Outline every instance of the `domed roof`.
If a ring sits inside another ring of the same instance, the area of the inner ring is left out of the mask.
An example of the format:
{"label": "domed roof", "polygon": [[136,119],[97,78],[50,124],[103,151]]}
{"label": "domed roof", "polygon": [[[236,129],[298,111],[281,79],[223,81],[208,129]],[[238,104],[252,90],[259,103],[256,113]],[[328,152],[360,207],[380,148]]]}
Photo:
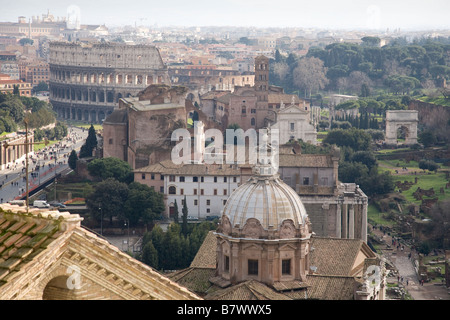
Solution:
{"label": "domed roof", "polygon": [[[250,237],[264,236],[269,231],[273,231],[276,233],[275,238],[295,237],[303,234],[309,224],[309,219],[303,204],[296,192],[279,178],[278,174],[271,174],[272,167],[257,166],[254,170],[254,175],[246,182],[234,190],[227,201],[222,213],[222,229],[224,233],[237,233],[241,236]],[[254,234],[249,236],[249,232],[244,229],[250,226]]]}

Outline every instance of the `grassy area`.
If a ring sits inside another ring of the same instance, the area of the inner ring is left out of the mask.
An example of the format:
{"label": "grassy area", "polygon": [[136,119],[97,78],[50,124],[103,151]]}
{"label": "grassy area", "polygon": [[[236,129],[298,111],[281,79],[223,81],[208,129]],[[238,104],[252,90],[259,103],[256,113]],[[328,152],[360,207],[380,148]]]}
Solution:
{"label": "grassy area", "polygon": [[[90,182],[69,183],[65,184],[57,182],[57,200],[64,201],[68,200],[70,194],[70,199],[79,198],[85,198],[93,191],[93,187],[94,183]],[[46,189],[47,193],[47,197],[48,201],[54,200],[54,187],[53,185]],[[84,204],[84,202],[81,202],[77,204]]]}
{"label": "grassy area", "polygon": [[[74,126],[78,127],[83,128],[89,129],[91,125],[91,124],[86,123],[77,121],[70,120],[68,121],[66,120],[67,125]],[[102,130],[103,128],[104,127],[100,124],[93,124],[95,130]]]}
{"label": "grassy area", "polygon": [[[36,152],[42,149],[46,146],[43,140],[41,143],[37,143],[33,145],[34,151]],[[51,146],[59,142],[59,140],[51,140],[47,141],[49,142],[47,146]]]}
{"label": "grassy area", "polygon": [[427,96],[423,96],[425,97],[417,97],[416,99],[421,101],[424,102],[439,105],[446,106],[450,106],[450,100],[444,98],[444,96],[433,97]]}
{"label": "grassy area", "polygon": [[[426,174],[420,175],[402,175],[394,176],[394,182],[399,181],[403,182],[406,181],[410,182],[414,182],[417,176],[417,184],[415,184],[408,190],[402,192],[408,202],[411,202],[416,204],[420,204],[421,200],[417,200],[413,197],[413,193],[419,188],[427,190],[434,187],[435,195],[431,198],[438,197],[439,201],[446,199],[450,199],[450,189],[445,188],[447,181],[444,173],[439,172],[437,173]],[[444,188],[444,193],[442,194],[439,192],[440,188]]]}
{"label": "grassy area", "polygon": [[391,227],[392,227],[394,223],[392,220],[388,220],[383,218],[383,214],[379,211],[375,205],[369,203],[368,208],[368,219],[369,223]]}

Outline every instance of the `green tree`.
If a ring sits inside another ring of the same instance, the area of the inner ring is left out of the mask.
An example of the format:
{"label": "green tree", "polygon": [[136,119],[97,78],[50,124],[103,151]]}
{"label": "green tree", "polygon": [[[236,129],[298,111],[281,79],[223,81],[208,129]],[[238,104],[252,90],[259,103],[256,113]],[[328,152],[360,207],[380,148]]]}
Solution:
{"label": "green tree", "polygon": [[24,120],[25,112],[25,107],[19,98],[15,96],[10,96],[4,101],[0,104],[0,111],[3,117],[4,116],[10,116],[17,124]]}
{"label": "green tree", "polygon": [[158,253],[151,240],[150,242],[149,240],[143,248],[142,257],[142,261],[146,264],[154,268],[154,269],[158,269]]}
{"label": "green tree", "polygon": [[125,218],[129,219],[131,225],[135,225],[139,222],[146,224],[151,224],[155,219],[159,218],[165,209],[162,195],[146,185],[135,182],[132,182],[128,187],[128,196],[126,201],[124,204],[124,212]]}
{"label": "green tree", "polygon": [[96,219],[100,219],[102,212],[105,218],[109,218],[111,224],[113,218],[124,218],[124,204],[128,197],[128,188],[127,184],[120,182],[113,178],[109,178],[99,183],[94,187],[94,191],[86,197],[86,204],[89,209],[92,216]]}
{"label": "green tree", "polygon": [[69,156],[68,160],[68,164],[71,169],[74,170],[76,169],[76,166],[78,158],[77,154],[75,150],[72,150]]}
{"label": "green tree", "polygon": [[97,139],[95,130],[93,125],[91,123],[91,125],[88,132],[88,136],[86,139],[85,144],[81,147],[80,152],[80,158],[84,158],[93,156],[92,155],[93,150],[97,145]]}
{"label": "green tree", "polygon": [[435,144],[437,141],[436,137],[434,133],[430,131],[423,131],[425,132],[421,132],[418,136],[418,142],[424,145],[424,147],[429,147]]}
{"label": "green tree", "polygon": [[33,90],[34,92],[49,91],[49,88],[46,82],[42,81],[38,83],[38,85],[33,88]]}
{"label": "green tree", "polygon": [[363,130],[352,127],[352,128],[346,130],[342,129],[335,129],[331,130],[323,141],[323,143],[334,144],[341,147],[343,146],[347,146],[353,149],[354,151],[367,150],[369,149],[372,138],[368,133]]}
{"label": "green tree", "polygon": [[19,86],[17,85],[13,85],[13,95],[20,96]]}
{"label": "green tree", "polygon": [[185,194],[184,198],[182,210],[182,233],[186,236],[188,232],[188,226],[187,222],[188,212],[186,196]]}
{"label": "green tree", "polygon": [[176,200],[175,198],[174,207],[174,222],[178,224],[179,222],[179,212],[178,205]]}
{"label": "green tree", "polygon": [[351,160],[353,162],[358,162],[363,164],[366,165],[369,170],[370,170],[377,165],[377,161],[374,155],[371,151],[357,151],[352,155]]}
{"label": "green tree", "polygon": [[127,162],[117,158],[111,157],[101,158],[95,159],[90,162],[87,167],[89,174],[95,177],[98,177],[103,180],[110,178],[113,178],[121,182],[127,183],[127,184],[132,182],[134,178],[132,168]]}

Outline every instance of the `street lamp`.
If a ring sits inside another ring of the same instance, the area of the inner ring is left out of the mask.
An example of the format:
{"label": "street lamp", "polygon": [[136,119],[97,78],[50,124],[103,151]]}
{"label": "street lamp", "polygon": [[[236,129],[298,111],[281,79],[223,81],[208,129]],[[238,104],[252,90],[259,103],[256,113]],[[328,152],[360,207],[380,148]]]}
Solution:
{"label": "street lamp", "polygon": [[129,239],[130,241],[129,236],[129,219],[125,219],[125,221],[124,226],[127,227],[128,227],[128,232],[127,247],[127,253],[129,250],[129,246],[130,248],[129,243]]}

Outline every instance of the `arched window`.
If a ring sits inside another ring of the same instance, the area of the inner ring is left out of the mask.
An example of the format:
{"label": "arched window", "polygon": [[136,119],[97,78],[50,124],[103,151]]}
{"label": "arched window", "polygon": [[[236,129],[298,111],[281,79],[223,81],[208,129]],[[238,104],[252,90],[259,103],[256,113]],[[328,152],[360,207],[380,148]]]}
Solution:
{"label": "arched window", "polygon": [[176,187],[174,186],[170,186],[169,189],[169,194],[176,194]]}

